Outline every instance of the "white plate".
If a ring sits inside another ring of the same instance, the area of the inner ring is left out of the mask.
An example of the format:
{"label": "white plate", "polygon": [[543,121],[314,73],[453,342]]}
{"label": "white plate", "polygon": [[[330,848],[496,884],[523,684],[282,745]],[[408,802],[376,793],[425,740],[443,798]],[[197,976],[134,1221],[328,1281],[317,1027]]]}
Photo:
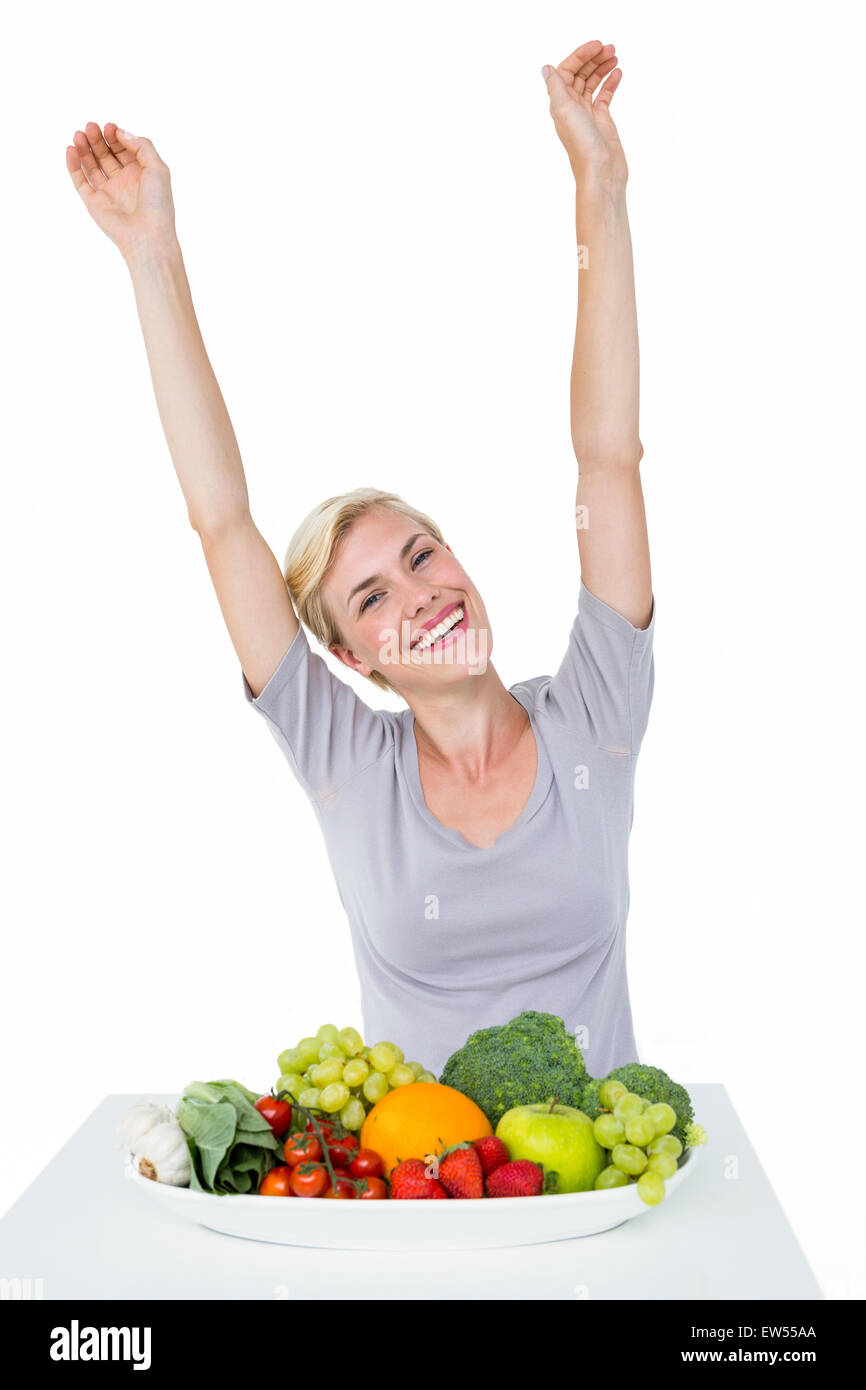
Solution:
{"label": "white plate", "polygon": [[663,1223],[665,1208],[695,1168],[698,1150],[687,1148],[675,1174],[665,1182],[665,1199],[655,1208],[643,1203],[634,1184],[611,1190],[535,1197],[440,1201],[412,1200],[352,1201],[236,1195],[219,1196],[166,1185],[141,1177],[128,1157],[125,1174],[147,1197],[168,1212],[224,1234],[272,1243],[336,1249],[379,1250],[455,1250],[527,1245],[597,1234],[645,1214]]}

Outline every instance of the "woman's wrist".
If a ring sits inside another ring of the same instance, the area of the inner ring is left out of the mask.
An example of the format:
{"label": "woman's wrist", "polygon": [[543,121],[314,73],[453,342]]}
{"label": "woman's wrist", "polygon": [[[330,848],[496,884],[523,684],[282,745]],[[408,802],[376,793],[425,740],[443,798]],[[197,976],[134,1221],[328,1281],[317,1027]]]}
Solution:
{"label": "woman's wrist", "polygon": [[182,255],[179,241],[174,234],[156,239],[150,238],[133,242],[121,250],[124,261],[133,276],[144,270],[182,262]]}
{"label": "woman's wrist", "polygon": [[575,183],[577,202],[588,206],[594,203],[621,204],[625,202],[626,180],[614,174],[611,169],[604,167],[574,170]]}

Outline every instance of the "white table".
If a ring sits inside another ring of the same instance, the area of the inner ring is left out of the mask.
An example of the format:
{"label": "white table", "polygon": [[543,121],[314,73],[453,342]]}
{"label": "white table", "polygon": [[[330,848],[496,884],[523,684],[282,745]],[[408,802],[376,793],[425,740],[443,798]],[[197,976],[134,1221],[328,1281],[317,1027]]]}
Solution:
{"label": "white table", "polygon": [[[595,1236],[534,1246],[471,1252],[384,1252],[332,1251],[265,1244],[224,1236],[162,1212],[123,1175],[124,1159],[116,1144],[115,1125],[139,1095],[109,1095],[0,1221],[0,1277],[37,1280],[44,1299],[213,1299],[217,1300],[352,1299],[612,1300],[617,1299],[820,1299],[824,1298],[721,1083],[688,1085],[697,1117],[711,1136],[695,1171],[677,1194],[640,1218]],[[176,1096],[151,1096],[158,1103],[171,1104]]]}

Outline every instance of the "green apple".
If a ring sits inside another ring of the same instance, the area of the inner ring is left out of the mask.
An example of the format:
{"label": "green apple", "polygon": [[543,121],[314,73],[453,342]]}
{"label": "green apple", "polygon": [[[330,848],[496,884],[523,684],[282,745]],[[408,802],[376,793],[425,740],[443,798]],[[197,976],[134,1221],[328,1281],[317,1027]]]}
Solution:
{"label": "green apple", "polygon": [[595,1180],[605,1167],[607,1154],[595,1137],[592,1119],[577,1108],[548,1102],[515,1107],[505,1113],[498,1123],[495,1133],[505,1144],[512,1160],[530,1160],[542,1165],[546,1172],[555,1171],[558,1175],[555,1191],[561,1193],[588,1191],[594,1188]]}

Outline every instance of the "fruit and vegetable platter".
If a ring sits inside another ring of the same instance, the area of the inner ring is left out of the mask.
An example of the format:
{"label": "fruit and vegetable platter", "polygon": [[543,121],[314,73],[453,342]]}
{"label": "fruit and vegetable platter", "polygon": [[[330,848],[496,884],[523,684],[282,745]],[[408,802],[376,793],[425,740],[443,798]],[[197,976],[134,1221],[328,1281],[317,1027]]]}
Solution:
{"label": "fruit and vegetable platter", "polygon": [[126,1153],[126,1176],[173,1213],[213,1229],[258,1240],[336,1248],[473,1248],[534,1243],[598,1233],[656,1208],[693,1171],[697,1148],[708,1140],[685,1089],[658,1067],[633,1062],[596,1079],[589,1075],[574,1036],[557,1016],[527,1010],[504,1025],[479,1029],[447,1061],[439,1078],[390,1041],[366,1045],[357,1029],[326,1024],[278,1057],[279,1077],[267,1094],[251,1090],[236,1080],[192,1081],[172,1107],[141,1099],[118,1125],[118,1141]]}

